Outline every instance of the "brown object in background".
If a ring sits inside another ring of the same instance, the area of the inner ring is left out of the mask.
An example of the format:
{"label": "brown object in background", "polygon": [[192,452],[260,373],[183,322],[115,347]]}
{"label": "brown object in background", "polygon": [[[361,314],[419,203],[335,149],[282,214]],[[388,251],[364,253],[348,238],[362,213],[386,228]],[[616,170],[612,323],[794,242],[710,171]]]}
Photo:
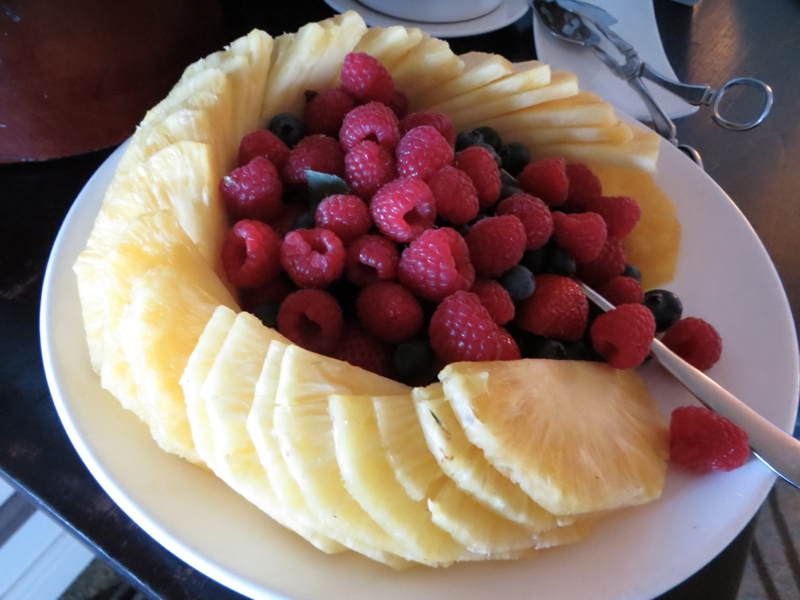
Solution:
{"label": "brown object in background", "polygon": [[77,154],[119,144],[132,134],[148,109],[164,97],[190,63],[222,47],[224,40],[221,12],[216,0],[5,0],[0,5],[0,163],[43,160]]}

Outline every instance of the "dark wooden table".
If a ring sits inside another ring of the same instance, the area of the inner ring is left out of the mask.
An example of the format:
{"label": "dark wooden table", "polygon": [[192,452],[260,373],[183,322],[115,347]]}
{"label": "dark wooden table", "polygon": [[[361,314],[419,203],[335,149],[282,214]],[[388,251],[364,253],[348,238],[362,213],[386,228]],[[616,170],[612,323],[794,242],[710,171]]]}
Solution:
{"label": "dark wooden table", "polygon": [[[108,149],[47,162],[0,165],[0,285],[0,472],[148,594],[169,600],[241,598],[191,568],[160,547],[112,502],[82,464],[59,422],[44,378],[38,338],[38,310],[42,279],[51,245],[70,205],[88,178],[110,153]],[[800,222],[800,4],[794,0],[703,0],[693,9],[669,0],[656,0],[656,13],[667,53],[681,80],[717,86],[734,76],[753,76],[772,84],[776,98],[772,115],[756,130],[740,134],[718,128],[704,111],[678,122],[679,138],[701,151],[709,175],[729,194],[761,236],[784,283],[796,320],[800,313],[800,247],[796,231]],[[222,5],[226,40],[232,40],[257,26],[274,35],[332,15],[334,11],[320,0],[280,3],[280,10],[266,2],[254,7],[245,3],[227,2]],[[752,534],[752,523],[718,558],[662,598],[734,600]],[[485,35],[450,40],[454,51],[484,50],[500,53],[515,61],[534,57],[530,13],[511,26]]]}

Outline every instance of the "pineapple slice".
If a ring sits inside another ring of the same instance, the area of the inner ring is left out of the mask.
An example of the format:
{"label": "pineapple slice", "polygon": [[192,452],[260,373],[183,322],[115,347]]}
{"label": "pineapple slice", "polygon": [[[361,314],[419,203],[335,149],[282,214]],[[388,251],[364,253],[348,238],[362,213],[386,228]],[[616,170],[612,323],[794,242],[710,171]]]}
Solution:
{"label": "pineapple slice", "polygon": [[120,317],[117,333],[125,360],[138,389],[137,401],[146,407],[147,423],[153,438],[165,451],[176,454],[194,463],[203,464],[195,448],[187,417],[186,405],[179,380],[203,330],[218,305],[217,301],[183,274],[168,264],[155,266],[133,282],[130,292],[130,303],[125,306]]}
{"label": "pineapple slice", "polygon": [[410,559],[432,566],[446,566],[457,560],[469,560],[468,553],[465,547],[455,541],[452,536],[433,524],[425,502],[411,499],[397,480],[390,463],[382,448],[380,435],[371,396],[333,395],[329,397],[328,411],[332,419],[336,456],[346,488],[361,506],[379,525],[405,548]]}
{"label": "pineapple slice", "polygon": [[276,398],[273,433],[278,441],[282,455],[293,477],[298,484],[311,511],[329,530],[338,532],[334,539],[347,546],[361,551],[365,546],[375,550],[367,556],[398,568],[405,566],[405,561],[399,557],[408,553],[391,537],[362,509],[345,488],[336,458],[332,421],[328,411],[328,397],[333,394],[348,394],[374,392],[391,395],[410,392],[407,386],[373,374],[343,362],[312,353],[295,346],[288,346],[283,356]]}
{"label": "pineapple slice", "polygon": [[568,127],[579,127],[612,125],[616,120],[613,107],[591,92],[580,92],[570,97],[550,101],[486,119],[486,125],[494,128],[502,135],[521,129]]}
{"label": "pineapple slice", "polygon": [[633,131],[630,125],[622,121],[619,121],[610,125],[582,127],[565,127],[539,128],[527,130],[517,130],[502,134],[503,143],[522,141],[530,146],[543,146],[555,144],[564,144],[577,143],[584,144],[593,143],[624,144],[633,139]]}
{"label": "pineapple slice", "polygon": [[488,507],[509,520],[523,525],[532,532],[536,533],[574,522],[574,517],[558,518],[545,510],[530,499],[519,486],[503,475],[488,463],[481,449],[470,443],[445,397],[442,384],[436,383],[424,388],[415,388],[413,395],[416,411],[429,447],[444,472],[460,488]]}
{"label": "pineapple slice", "polygon": [[427,491],[434,482],[444,477],[443,471],[428,448],[412,399],[407,395],[401,396],[382,396],[373,398],[373,403],[383,447],[398,480],[412,499],[421,500],[427,498]]}
{"label": "pineapple slice", "polygon": [[460,56],[465,66],[464,71],[457,77],[441,84],[421,94],[413,95],[409,100],[420,110],[439,104],[481,88],[513,73],[513,64],[500,55],[477,52],[470,52]]}
{"label": "pineapple slice", "polygon": [[[427,34],[423,34],[421,42],[412,48],[389,70],[392,75],[396,89],[403,91],[409,98],[418,97],[428,90],[442,83],[456,78],[462,73],[465,67],[464,62],[452,52],[447,42],[433,37]],[[412,111],[416,109],[412,104]]]}
{"label": "pineapple slice", "polygon": [[[384,67],[391,71],[405,54],[421,42],[423,35],[421,30],[417,28],[407,28],[400,26],[391,26],[387,28],[377,27],[370,27],[362,37],[354,49],[355,52],[362,52],[370,55],[377,59]],[[334,85],[339,85],[342,81],[337,77]]]}
{"label": "pineapple slice", "polygon": [[572,515],[639,504],[659,498],[663,486],[668,452],[668,429],[644,383],[633,370],[621,371],[600,363],[546,360],[519,360],[515,361],[451,364],[440,373],[446,396],[451,403],[470,441],[482,449],[490,463],[518,484],[536,503],[555,515]]}

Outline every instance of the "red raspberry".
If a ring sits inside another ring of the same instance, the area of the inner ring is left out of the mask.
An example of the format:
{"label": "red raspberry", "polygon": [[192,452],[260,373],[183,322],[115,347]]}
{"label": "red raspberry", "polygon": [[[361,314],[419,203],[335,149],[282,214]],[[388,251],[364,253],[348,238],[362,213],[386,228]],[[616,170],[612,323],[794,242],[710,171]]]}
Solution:
{"label": "red raspberry", "polygon": [[622,238],[629,234],[641,217],[641,209],[637,201],[629,197],[601,197],[587,203],[587,210],[598,214],[602,216],[606,223],[608,231],[608,235],[618,238]]}
{"label": "red raspberry", "polygon": [[604,246],[597,258],[587,263],[580,263],[577,265],[576,276],[590,286],[598,286],[607,281],[619,275],[624,271],[626,263],[625,247],[622,241],[612,237],[608,237],[605,242]]}
{"label": "red raspberry", "polygon": [[397,242],[408,243],[419,237],[422,232],[433,227],[436,216],[435,202],[430,189],[422,180],[414,178],[400,178],[383,186],[373,197],[369,207],[373,219],[379,230],[387,237]]}
{"label": "red raspberry", "polygon": [[263,221],[269,221],[280,213],[282,202],[281,198],[283,187],[276,167],[266,158],[260,156],[255,158],[246,165],[235,169],[223,178],[219,186],[220,194],[227,209],[236,219],[251,219]]}
{"label": "red raspberry", "polygon": [[315,221],[317,227],[333,231],[342,242],[346,245],[369,231],[372,226],[372,219],[367,206],[361,199],[356,196],[340,194],[336,194],[323,199],[316,210]]}
{"label": "red raspberry", "polygon": [[499,358],[499,360],[518,360],[522,358],[520,349],[516,341],[510,333],[505,328],[501,327],[499,329],[503,345],[503,349]]}
{"label": "red raspberry", "polygon": [[485,218],[479,221],[471,227],[465,238],[469,250],[471,261],[477,274],[486,277],[498,277],[521,261],[527,241],[525,229],[521,221],[515,215],[505,215]]}
{"label": "red raspberry", "polygon": [[332,88],[324,91],[316,95],[307,105],[304,116],[304,124],[308,135],[321,134],[333,137],[338,137],[344,118],[356,105],[354,98],[340,88]]}
{"label": "red raspberry", "polygon": [[463,291],[459,291],[447,297],[440,303],[431,319],[429,331],[431,345],[440,360],[447,364],[462,361],[486,361],[499,360],[504,351],[506,344],[499,327],[475,294]]}
{"label": "red raspberry", "polygon": [[632,277],[622,276],[617,276],[600,285],[597,289],[598,293],[615,306],[619,306],[623,304],[644,304],[644,293],[638,281]]}
{"label": "red raspberry", "polygon": [[467,223],[476,217],[480,208],[477,192],[472,181],[466,173],[452,166],[448,165],[437,172],[427,181],[435,200],[437,216],[447,222],[458,225]]}
{"label": "red raspberry", "polygon": [[454,155],[452,147],[436,129],[430,126],[420,126],[411,130],[403,136],[396,149],[398,172],[401,177],[417,177],[425,181],[442,168],[450,164],[453,160]]}
{"label": "red raspberry", "polygon": [[398,283],[390,282],[380,282],[366,286],[361,292],[357,301],[357,310],[359,319],[364,327],[379,340],[394,343],[399,343],[405,341],[415,335],[419,330],[423,321],[423,311],[417,298],[406,288]]}
{"label": "red raspberry", "polygon": [[338,345],[342,334],[343,320],[341,309],[333,296],[322,290],[310,289],[297,291],[286,297],[279,309],[277,319],[279,332],[295,344],[310,351],[325,354],[331,353]]}
{"label": "red raspberry", "polygon": [[514,318],[515,310],[514,304],[509,294],[502,285],[493,279],[477,277],[470,291],[479,297],[482,303],[487,309],[495,322],[499,325],[504,325]]}
{"label": "red raspberry", "polygon": [[382,104],[371,102],[371,103],[356,107],[346,115],[339,133],[340,144],[346,151],[350,151],[363,141],[368,140],[376,142],[386,150],[390,152],[394,151],[401,137],[398,125],[398,119],[391,109]]}
{"label": "red raspberry", "polygon": [[270,221],[272,228],[281,239],[290,231],[295,229],[294,225],[298,218],[309,210],[306,205],[291,203],[293,204],[283,204],[280,212],[277,217]]}
{"label": "red raspberry", "polygon": [[397,178],[397,169],[393,156],[382,147],[374,142],[367,140],[359,144],[345,155],[345,181],[353,193],[368,202],[377,191],[384,185]]}
{"label": "red raspberry", "polygon": [[381,281],[391,281],[397,278],[397,269],[400,257],[396,247],[392,241],[385,237],[377,235],[364,235],[354,241],[348,246],[346,254],[345,275],[350,281],[361,287]]}
{"label": "red raspberry", "polygon": [[392,351],[388,344],[380,342],[362,328],[356,324],[347,323],[345,326],[338,346],[332,354],[332,357],[385,377],[391,375],[392,361]]}
{"label": "red raspberry", "polygon": [[487,149],[479,146],[471,146],[456,154],[453,165],[469,175],[478,193],[478,197],[482,207],[488,207],[494,204],[499,198],[501,185],[499,168],[491,154]]}
{"label": "red raspberry", "polygon": [[535,289],[533,294],[518,306],[515,322],[520,328],[537,335],[569,341],[577,341],[582,338],[586,328],[588,317],[588,300],[578,284],[571,279],[560,275],[544,274],[535,277]]}
{"label": "red raspberry", "polygon": [[388,105],[400,121],[408,115],[410,102],[406,95],[402,91],[395,90],[395,92],[390,103]]}
{"label": "red raspberry", "polygon": [[595,213],[565,214],[554,210],[552,214],[554,227],[553,232],[553,238],[557,246],[569,252],[577,263],[587,263],[597,258],[604,247],[607,236],[606,224],[602,217]]}
{"label": "red raspberry", "polygon": [[700,371],[707,371],[719,360],[722,350],[722,343],[720,335],[712,325],[702,319],[692,317],[688,317],[680,320],[667,330],[661,340],[667,347]]}
{"label": "red raspberry", "polygon": [[221,252],[222,261],[226,276],[229,282],[236,287],[249,288],[257,288],[275,277],[283,270],[280,259],[281,240],[269,225],[254,220],[241,220],[234,225],[225,238]]}
{"label": "red raspberry", "polygon": [[423,111],[409,114],[400,121],[399,125],[401,134],[405,135],[410,130],[420,126],[432,126],[441,134],[450,145],[454,148],[456,143],[456,134],[455,129],[449,116],[441,113],[430,111]]}
{"label": "red raspberry", "polygon": [[285,236],[281,249],[281,261],[285,270],[296,284],[303,288],[325,288],[342,274],[345,260],[345,250],[341,241],[331,230],[315,228],[317,229],[302,229],[290,232]]}
{"label": "red raspberry", "polygon": [[655,333],[655,320],[651,311],[641,304],[624,304],[597,317],[591,327],[590,332],[593,348],[612,366],[619,369],[628,369],[637,367],[647,358]]}
{"label": "red raspberry", "polygon": [[437,302],[458,291],[465,291],[471,288],[475,279],[475,272],[469,258],[469,250],[463,238],[452,228],[428,229],[403,251],[398,267],[398,277],[401,283],[418,296]]}
{"label": "red raspberry", "polygon": [[543,246],[551,237],[553,230],[553,220],[549,208],[542,200],[528,194],[514,194],[499,203],[495,214],[499,216],[506,215],[513,215],[520,219],[525,229],[526,235],[526,250],[535,250]]}
{"label": "red raspberry", "polygon": [[280,174],[288,158],[290,151],[287,145],[274,134],[268,130],[257,130],[247,135],[241,140],[238,153],[238,165],[243,166],[247,164],[254,158],[261,155],[271,161]]}
{"label": "red raspberry", "polygon": [[599,198],[602,193],[602,187],[599,178],[584,164],[570,164],[565,166],[565,171],[569,182],[568,187],[568,193],[566,201],[563,205],[563,209],[575,212],[583,212],[587,210],[588,203]]}
{"label": "red raspberry", "polygon": [[528,164],[518,176],[518,182],[524,191],[541,199],[550,206],[557,206],[563,204],[567,199],[569,184],[566,172],[566,165],[564,159],[559,157],[543,159],[537,162]]}
{"label": "red raspberry", "polygon": [[748,458],[750,453],[747,433],[729,420],[705,407],[695,406],[678,407],[672,412],[670,426],[670,460],[676,464],[688,469],[702,471],[730,471],[742,466]]}
{"label": "red raspberry", "polygon": [[293,185],[302,185],[307,183],[305,170],[310,170],[342,177],[344,173],[344,155],[337,141],[332,137],[321,135],[313,135],[303,138],[291,151],[282,173],[284,182]]}
{"label": "red raspberry", "polygon": [[251,289],[239,289],[240,303],[241,309],[252,313],[259,305],[267,303],[280,304],[291,293],[298,289],[285,272],[281,272],[277,277],[268,281],[263,285],[257,288]]}
{"label": "red raspberry", "polygon": [[361,104],[369,102],[379,102],[383,104],[389,104],[394,96],[395,88],[391,75],[383,65],[375,58],[365,53],[357,52],[352,52],[345,56],[341,71],[342,88]]}

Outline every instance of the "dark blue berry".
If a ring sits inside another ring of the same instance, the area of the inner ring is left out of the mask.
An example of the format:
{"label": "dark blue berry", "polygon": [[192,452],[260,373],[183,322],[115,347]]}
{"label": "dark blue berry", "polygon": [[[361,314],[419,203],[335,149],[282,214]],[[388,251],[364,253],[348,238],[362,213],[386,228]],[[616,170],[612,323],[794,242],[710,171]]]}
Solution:
{"label": "dark blue berry", "polygon": [[502,287],[506,290],[513,301],[518,301],[526,299],[532,295],[535,289],[535,284],[533,276],[530,270],[521,265],[516,265],[503,274],[499,281]]}
{"label": "dark blue berry", "polygon": [[653,313],[656,323],[656,330],[659,334],[664,331],[681,319],[682,313],[682,302],[676,294],[667,290],[659,289],[646,292],[644,298],[644,305]]}
{"label": "dark blue berry", "polygon": [[519,264],[528,269],[531,273],[536,274],[542,273],[547,263],[548,251],[547,246],[532,250],[525,251]]}
{"label": "dark blue berry", "polygon": [[286,144],[289,148],[293,148],[303,137],[303,123],[298,117],[290,113],[280,113],[272,118],[268,125],[268,129]]}
{"label": "dark blue berry", "polygon": [[516,142],[512,142],[502,146],[498,152],[502,162],[501,167],[506,171],[513,176],[517,176],[531,160],[531,156],[528,147],[524,144]]}
{"label": "dark blue berry", "polygon": [[517,194],[523,194],[524,192],[522,189],[515,185],[508,186],[510,185],[501,184],[500,194],[499,199],[501,201],[507,198]]}
{"label": "dark blue berry", "polygon": [[410,340],[397,345],[394,355],[394,361],[395,371],[402,381],[408,381],[415,380],[425,375],[433,364],[434,358],[434,353],[430,345],[427,341],[419,340]]}
{"label": "dark blue berry", "polygon": [[277,317],[280,305],[277,303],[264,303],[257,306],[252,312],[265,326],[277,330]]}
{"label": "dark blue berry", "polygon": [[474,131],[478,133],[482,136],[484,142],[490,145],[497,152],[502,146],[502,141],[497,131],[490,127],[483,126],[475,129]]}
{"label": "dark blue berry", "polygon": [[485,142],[482,142],[474,145],[481,147],[487,150],[490,154],[497,165],[500,169],[502,166],[502,160],[493,147]]}
{"label": "dark blue berry", "polygon": [[564,360],[568,359],[568,355],[566,346],[564,342],[550,338],[541,338],[541,340],[534,349],[534,355],[530,358],[535,358],[557,360]]}
{"label": "dark blue berry", "polygon": [[641,273],[639,269],[635,266],[631,264],[626,264],[622,276],[630,277],[636,280],[641,285]]}
{"label": "dark blue berry", "polygon": [[567,277],[572,277],[576,270],[576,263],[573,257],[564,249],[553,246],[549,250],[547,254],[547,261],[543,272],[561,275]]}
{"label": "dark blue berry", "polygon": [[482,135],[474,130],[466,130],[468,131],[463,131],[458,134],[456,140],[456,146],[455,150],[458,152],[463,150],[468,147],[484,142]]}

